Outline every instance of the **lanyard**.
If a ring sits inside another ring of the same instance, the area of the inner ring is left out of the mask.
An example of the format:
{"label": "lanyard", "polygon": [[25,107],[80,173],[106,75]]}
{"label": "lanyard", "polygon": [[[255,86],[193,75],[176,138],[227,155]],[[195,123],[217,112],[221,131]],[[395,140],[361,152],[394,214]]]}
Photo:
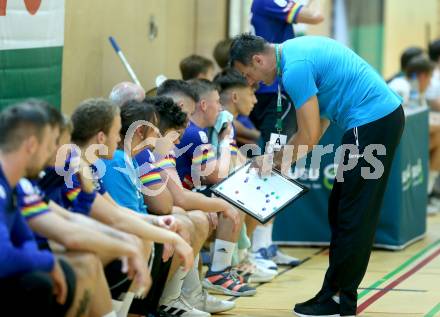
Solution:
{"label": "lanyard", "polygon": [[282,111],[282,100],[281,89],[281,85],[280,81],[282,76],[281,63],[281,57],[280,46],[279,44],[275,44],[276,66],[276,74],[278,78],[278,86],[277,107],[277,119],[275,127],[279,135],[280,134],[281,134],[283,127],[282,119],[281,115]]}

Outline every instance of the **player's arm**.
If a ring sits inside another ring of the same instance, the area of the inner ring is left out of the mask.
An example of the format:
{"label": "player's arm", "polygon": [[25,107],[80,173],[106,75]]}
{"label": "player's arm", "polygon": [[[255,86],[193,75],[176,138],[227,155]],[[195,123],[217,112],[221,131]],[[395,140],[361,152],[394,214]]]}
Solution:
{"label": "player's arm", "polygon": [[310,5],[312,1],[310,1],[307,5],[302,7],[299,11],[297,15],[296,20],[292,22],[295,23],[316,24],[318,24],[324,21],[324,17],[321,12],[320,13],[317,9],[311,8],[311,6]]}
{"label": "player's arm", "polygon": [[73,223],[92,230],[96,232],[97,231],[113,238],[124,241],[129,242],[133,241],[133,236],[104,224],[99,222],[92,218],[79,213],[71,212],[65,209],[54,202],[50,200],[49,205],[50,210],[70,223]]}
{"label": "player's arm", "polygon": [[[256,141],[260,138],[261,134],[257,129],[250,129],[244,126],[240,121],[236,120],[234,122],[234,126],[236,130],[236,134],[237,140],[238,141],[243,144],[256,143]],[[251,140],[251,142],[241,142],[241,140]]]}
{"label": "player's arm", "polygon": [[[144,195],[144,203],[148,206],[148,210],[155,214],[162,215],[167,215],[171,213],[174,202],[171,194],[167,188],[162,184],[157,184],[153,185],[147,186],[147,191],[143,190]],[[157,193],[154,195],[149,195],[145,193],[152,192]]]}
{"label": "player's arm", "polygon": [[202,194],[190,191],[183,188],[182,184],[175,169],[167,169],[161,171],[161,175],[164,180],[174,199],[175,205],[185,210],[200,210],[206,212],[219,212],[223,213],[225,217],[233,219],[235,224],[238,224],[239,218],[238,211],[231,205],[222,199],[213,197],[207,197]]}
{"label": "player's arm", "polygon": [[330,121],[328,119],[322,118],[320,119],[321,129],[321,138],[324,135],[330,124]]}
{"label": "player's arm", "polygon": [[[298,128],[297,133],[289,140],[288,145],[293,146],[293,151],[284,154],[285,151],[277,152],[274,159],[274,164],[279,167],[281,166],[283,155],[292,155],[287,162],[290,162],[289,167],[290,167],[292,163],[304,156],[312,150],[315,145],[319,143],[322,132],[319,110],[318,100],[315,94],[311,97],[296,111]],[[283,169],[287,167],[283,167]]]}
{"label": "player's arm", "polygon": [[[33,231],[41,235],[62,245],[70,250],[91,252],[96,253],[106,258],[110,257],[115,258],[121,256],[134,256],[138,251],[135,245],[131,244],[132,240],[128,241],[120,240],[88,227],[84,222],[78,223],[74,223],[63,217],[59,214],[55,212],[49,212],[27,220],[29,225]],[[53,205],[49,208],[58,208]],[[121,233],[119,237],[124,238]]]}

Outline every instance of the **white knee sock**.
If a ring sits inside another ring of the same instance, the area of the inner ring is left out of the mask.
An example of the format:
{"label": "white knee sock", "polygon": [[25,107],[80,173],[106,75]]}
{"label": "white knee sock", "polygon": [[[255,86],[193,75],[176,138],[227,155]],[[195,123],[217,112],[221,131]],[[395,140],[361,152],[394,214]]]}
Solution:
{"label": "white knee sock", "polygon": [[235,245],[235,243],[219,239],[216,239],[215,241],[213,258],[212,261],[211,270],[215,272],[224,271],[227,267],[231,266],[232,261],[232,257]]}
{"label": "white knee sock", "polygon": [[269,247],[272,243],[272,236],[273,226],[272,224],[268,224],[268,225],[261,226],[263,225],[258,225],[255,229],[252,236],[252,252],[256,252],[260,249]]}
{"label": "white knee sock", "polygon": [[272,237],[273,231],[273,223],[272,223],[265,225],[266,229],[266,236],[265,240],[266,246],[267,247],[271,246],[273,243]]}
{"label": "white knee sock", "polygon": [[202,288],[198,270],[199,259],[199,255],[197,255],[194,261],[194,265],[192,269],[189,271],[184,280],[183,285],[183,290],[184,290],[186,294],[196,293],[200,293],[202,290]]}
{"label": "white knee sock", "polygon": [[167,304],[167,303],[180,297],[183,283],[184,279],[187,274],[188,273],[184,271],[182,267],[179,267],[173,276],[166,284],[160,300],[160,304]]}
{"label": "white knee sock", "polygon": [[113,311],[109,313],[101,317],[118,317],[116,313],[116,312]]}

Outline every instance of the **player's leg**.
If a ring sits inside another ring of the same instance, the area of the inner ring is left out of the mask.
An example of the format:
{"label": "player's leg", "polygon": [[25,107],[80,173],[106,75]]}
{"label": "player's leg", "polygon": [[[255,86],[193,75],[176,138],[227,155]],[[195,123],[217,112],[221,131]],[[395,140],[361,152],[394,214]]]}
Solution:
{"label": "player's leg", "polygon": [[[206,288],[214,292],[234,296],[251,296],[256,293],[256,289],[243,282],[232,268],[232,258],[240,234],[240,230],[233,231],[234,225],[231,220],[220,215],[214,245],[214,249],[211,266],[206,275],[203,284]],[[241,213],[241,222],[240,227],[244,220],[244,213]]]}
{"label": "player's leg", "polygon": [[108,285],[104,277],[102,264],[99,258],[93,254],[87,253],[70,252],[62,255],[62,256],[71,266],[75,272],[76,280],[76,291],[71,308],[66,316],[88,316],[89,314],[95,316],[104,316],[112,312],[112,300]]}
{"label": "player's leg", "polygon": [[[184,299],[182,295],[182,288],[188,272],[183,271],[182,262],[178,257],[174,257],[172,261],[170,270],[166,284],[159,302],[160,309],[166,313],[178,316],[199,316],[201,317],[210,316],[210,314],[195,308]],[[200,228],[197,232],[195,225],[190,218],[186,214],[176,213],[175,216],[183,233],[181,233],[181,237],[186,237],[193,248],[195,242],[197,251],[198,253],[203,243],[198,240],[206,239],[208,232],[209,225],[207,221],[205,222],[206,228]],[[196,237],[199,233],[201,237]],[[197,219],[201,222],[203,220]]]}

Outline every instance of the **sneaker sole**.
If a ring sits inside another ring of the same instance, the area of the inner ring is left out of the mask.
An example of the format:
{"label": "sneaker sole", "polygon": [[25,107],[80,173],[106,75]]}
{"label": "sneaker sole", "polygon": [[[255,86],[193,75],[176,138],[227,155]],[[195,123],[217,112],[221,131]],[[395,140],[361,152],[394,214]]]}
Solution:
{"label": "sneaker sole", "polygon": [[228,307],[219,307],[216,309],[217,308],[201,307],[193,306],[199,310],[212,314],[215,314],[224,312],[229,311],[235,308],[235,303],[231,302],[230,303],[234,304]]}
{"label": "sneaker sole", "polygon": [[211,291],[216,294],[226,295],[240,297],[244,296],[242,297],[252,296],[256,294],[256,290],[250,290],[242,292],[238,292],[226,289],[220,286],[212,284],[212,283],[206,280],[203,280],[202,284],[204,288],[205,288]]}
{"label": "sneaker sole", "polygon": [[293,312],[294,314],[299,317],[341,317],[340,314],[326,315],[307,315],[298,313],[294,311]]}

